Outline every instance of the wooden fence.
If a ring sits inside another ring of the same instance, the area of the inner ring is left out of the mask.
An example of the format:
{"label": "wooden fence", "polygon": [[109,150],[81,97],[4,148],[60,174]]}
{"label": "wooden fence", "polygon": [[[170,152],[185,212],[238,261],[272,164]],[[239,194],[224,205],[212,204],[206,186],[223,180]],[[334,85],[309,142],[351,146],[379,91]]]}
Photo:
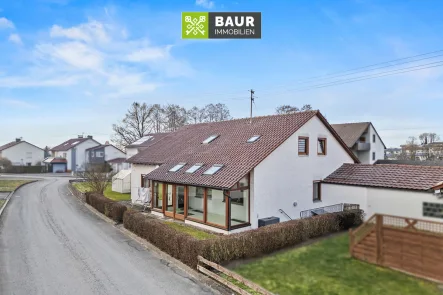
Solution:
{"label": "wooden fence", "polygon": [[[242,285],[254,291],[254,294],[273,295],[273,294],[260,286],[225,268],[202,257],[203,256],[198,256],[198,263],[197,269],[204,274],[208,276],[239,294],[244,295],[252,295],[244,289],[246,288],[242,288],[238,285]],[[233,281],[238,282],[234,285]]]}
{"label": "wooden fence", "polygon": [[352,257],[371,263],[405,272],[415,276],[436,281],[443,282],[443,223],[429,221],[388,215],[375,214],[367,221],[355,230],[350,230],[350,253]]}

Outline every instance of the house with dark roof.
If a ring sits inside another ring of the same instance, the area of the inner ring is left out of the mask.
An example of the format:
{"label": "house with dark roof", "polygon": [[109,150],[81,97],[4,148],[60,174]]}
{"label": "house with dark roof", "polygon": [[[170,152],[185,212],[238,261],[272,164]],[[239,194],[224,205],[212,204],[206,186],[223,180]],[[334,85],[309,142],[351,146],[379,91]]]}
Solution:
{"label": "house with dark roof", "polygon": [[[86,164],[100,164],[109,163],[109,161],[116,159],[122,159],[120,158],[126,159],[126,153],[116,147],[108,142],[103,145],[99,145],[86,149]],[[118,172],[119,171],[114,170],[114,172]]]}
{"label": "house with dark roof", "polygon": [[44,150],[20,138],[16,138],[16,140],[0,146],[0,158],[6,158],[11,161],[13,166],[27,166],[40,165],[44,159]]}
{"label": "house with dark roof", "polygon": [[149,187],[149,191],[153,213],[223,233],[228,233],[255,228],[270,217],[276,217],[282,221],[299,217],[301,211],[322,206],[319,197],[319,181],[345,163],[359,163],[358,158],[348,147],[319,111],[307,111],[293,114],[277,115],[189,125],[182,127],[150,145],[128,160],[132,164],[131,183],[131,196],[133,203],[143,198],[140,187]]}
{"label": "house with dark roof", "polygon": [[354,123],[332,124],[332,126],[346,144],[359,159],[362,164],[372,164],[376,161],[385,158],[385,151],[386,147],[378,133],[371,122],[360,122],[358,123]]}
{"label": "house with dark roof", "polygon": [[85,138],[83,135],[79,135],[77,138],[73,138],[66,141],[56,146],[51,149],[52,156],[56,158],[65,158],[67,161],[67,167],[68,171],[83,171],[86,167],[86,150],[89,148],[100,145],[101,144],[92,138],[94,137],[89,135]]}
{"label": "house with dark roof", "polygon": [[374,165],[364,164],[352,164],[346,163],[325,178],[320,185],[321,197],[324,206],[332,205],[338,202],[359,204],[366,214],[366,218],[370,218],[374,214],[381,214],[392,215],[443,222],[443,200],[441,192],[443,188],[443,166],[433,166],[398,164],[378,164]]}

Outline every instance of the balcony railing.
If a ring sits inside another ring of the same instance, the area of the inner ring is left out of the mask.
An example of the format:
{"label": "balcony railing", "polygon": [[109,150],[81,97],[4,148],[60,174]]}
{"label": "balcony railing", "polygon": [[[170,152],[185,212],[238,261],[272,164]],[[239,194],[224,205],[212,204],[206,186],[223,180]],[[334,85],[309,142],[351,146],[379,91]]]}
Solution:
{"label": "balcony railing", "polygon": [[352,210],[357,210],[359,209],[359,204],[340,203],[342,204],[337,204],[323,207],[315,208],[303,211],[300,212],[300,218],[305,218],[323,214],[340,212]]}
{"label": "balcony railing", "polygon": [[358,142],[357,145],[357,151],[369,151],[370,149],[370,143],[364,142]]}

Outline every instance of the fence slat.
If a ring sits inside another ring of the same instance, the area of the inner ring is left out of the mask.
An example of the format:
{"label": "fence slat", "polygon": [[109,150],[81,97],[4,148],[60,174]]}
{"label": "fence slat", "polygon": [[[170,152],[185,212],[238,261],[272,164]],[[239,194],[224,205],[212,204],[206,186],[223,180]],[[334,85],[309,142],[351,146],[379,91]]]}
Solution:
{"label": "fence slat", "polygon": [[260,286],[254,283],[235,273],[217,264],[206,259],[201,256],[198,256],[198,261],[199,261],[210,266],[227,275],[233,278],[254,290],[261,293],[265,295],[273,295],[273,293],[272,293]]}
{"label": "fence slat", "polygon": [[251,294],[237,286],[233,284],[227,280],[210,271],[202,266],[198,265],[197,268],[199,271],[207,275],[217,281],[227,286],[234,291],[242,295],[251,295]]}

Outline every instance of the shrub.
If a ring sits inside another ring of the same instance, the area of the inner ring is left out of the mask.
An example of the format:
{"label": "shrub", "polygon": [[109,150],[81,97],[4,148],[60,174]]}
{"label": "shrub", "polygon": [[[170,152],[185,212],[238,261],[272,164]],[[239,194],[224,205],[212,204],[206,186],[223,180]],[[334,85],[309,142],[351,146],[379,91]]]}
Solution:
{"label": "shrub", "polygon": [[192,267],[197,267],[197,256],[200,255],[213,262],[221,263],[237,259],[254,257],[269,253],[287,247],[296,245],[311,238],[319,237],[326,234],[348,229],[363,222],[363,212],[359,210],[329,214],[303,219],[294,220],[263,227],[253,230],[225,236],[214,236],[214,239],[198,240],[167,225],[162,221],[142,214],[133,210],[126,210],[123,216],[123,223],[125,228],[133,232],[175,258]]}
{"label": "shrub", "polygon": [[124,213],[127,209],[127,207],[115,201],[111,200],[100,194],[92,193],[85,193],[85,199],[86,203],[90,205],[96,209],[96,210],[117,222],[122,222]]}

